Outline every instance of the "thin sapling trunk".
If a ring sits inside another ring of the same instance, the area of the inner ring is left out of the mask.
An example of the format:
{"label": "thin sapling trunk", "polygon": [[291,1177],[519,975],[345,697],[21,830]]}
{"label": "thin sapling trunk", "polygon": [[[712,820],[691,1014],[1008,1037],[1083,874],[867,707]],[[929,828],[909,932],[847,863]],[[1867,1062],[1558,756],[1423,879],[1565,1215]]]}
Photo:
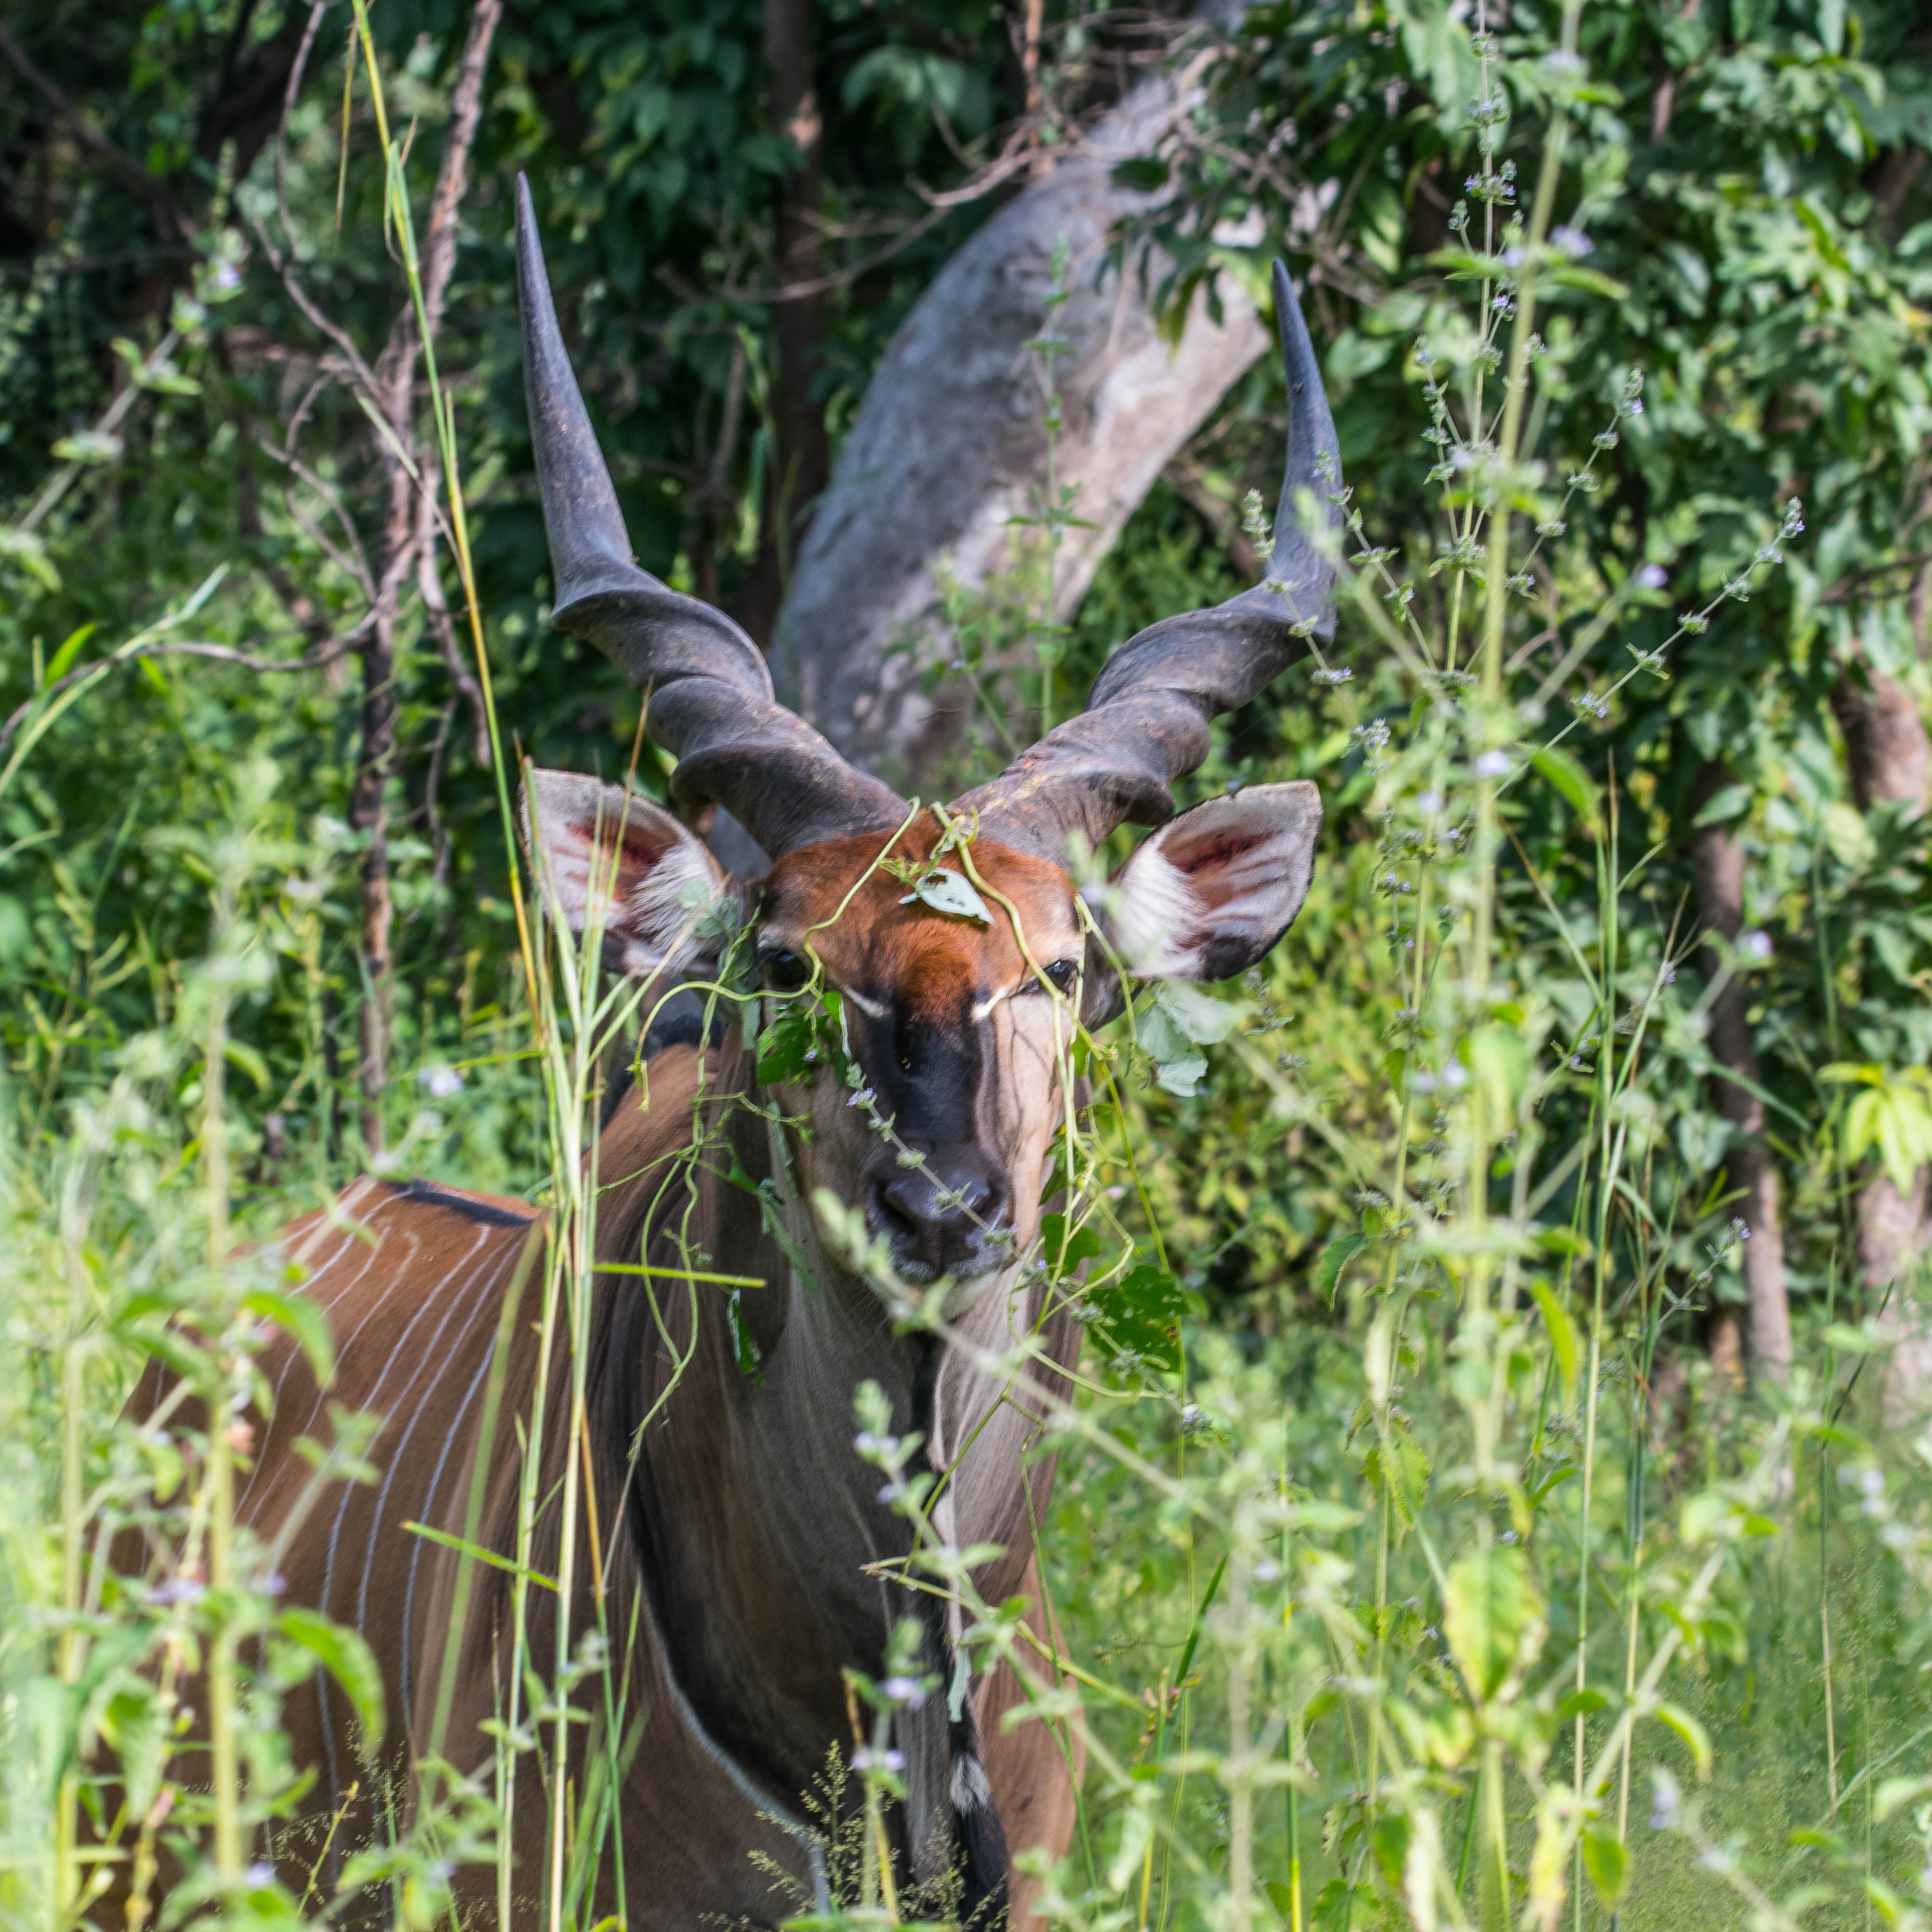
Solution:
{"label": "thin sapling trunk", "polygon": [[[1744,865],[1742,845],[1733,823],[1694,826],[1688,843],[1701,928],[1708,938],[1700,958],[1707,983],[1719,986],[1708,1012],[1708,1040],[1720,1072],[1712,1079],[1712,1100],[1732,1130],[1725,1164],[1734,1217],[1743,1223],[1742,1262],[1747,1295],[1747,1339],[1753,1375],[1782,1382],[1791,1360],[1791,1328],[1785,1278],[1778,1176],[1768,1142],[1761,1072],[1748,1012],[1750,983],[1736,954],[1744,945]],[[1691,788],[1692,818],[1731,781],[1720,761],[1706,764]]]}

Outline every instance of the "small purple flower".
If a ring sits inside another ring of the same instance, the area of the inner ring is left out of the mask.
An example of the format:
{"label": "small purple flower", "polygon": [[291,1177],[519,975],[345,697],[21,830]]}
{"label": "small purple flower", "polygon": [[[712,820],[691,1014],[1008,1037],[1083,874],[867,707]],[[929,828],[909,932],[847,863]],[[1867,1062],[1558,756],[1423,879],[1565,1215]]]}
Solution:
{"label": "small purple flower", "polygon": [[927,1692],[917,1679],[906,1676],[896,1676],[886,1679],[881,1688],[884,1694],[892,1702],[915,1710],[920,1708],[926,1700]]}
{"label": "small purple flower", "polygon": [[1484,753],[1475,760],[1474,770],[1478,776],[1491,778],[1502,776],[1508,773],[1510,762],[1508,754],[1501,750],[1492,750]]}
{"label": "small purple flower", "polygon": [[1594,244],[1587,234],[1573,226],[1564,224],[1556,227],[1552,232],[1551,239],[1554,245],[1562,253],[1574,260],[1580,259],[1593,251]]}
{"label": "small purple flower", "polygon": [[902,1772],[906,1762],[902,1751],[890,1748],[878,1753],[867,1748],[862,1748],[854,1753],[852,1768],[863,1776],[876,1770],[895,1774]]}
{"label": "small purple flower", "polygon": [[178,1604],[192,1604],[200,1602],[206,1594],[206,1586],[198,1581],[189,1578],[172,1577],[165,1580],[154,1589],[154,1599],[158,1604],[170,1606]]}
{"label": "small purple flower", "polygon": [[244,1882],[252,1888],[265,1886],[272,1882],[274,1877],[274,1868],[272,1864],[258,1861],[248,1867],[244,1875]]}
{"label": "small purple flower", "polygon": [[1652,590],[1662,590],[1668,582],[1668,574],[1664,567],[1656,563],[1648,563],[1642,567],[1637,573],[1637,581],[1642,588]]}

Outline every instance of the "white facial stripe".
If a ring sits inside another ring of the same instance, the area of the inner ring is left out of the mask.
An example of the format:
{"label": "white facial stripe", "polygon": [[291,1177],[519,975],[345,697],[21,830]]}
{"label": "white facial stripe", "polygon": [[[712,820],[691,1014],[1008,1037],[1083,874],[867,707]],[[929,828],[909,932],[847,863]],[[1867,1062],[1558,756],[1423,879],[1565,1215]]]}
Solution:
{"label": "white facial stripe", "polygon": [[976,1023],[985,1019],[998,1004],[1012,994],[1026,982],[1024,975],[977,1004],[970,1009],[970,1018]]}
{"label": "white facial stripe", "polygon": [[841,995],[874,1021],[882,1020],[885,1017],[886,1009],[884,1004],[873,1000],[848,987],[838,987]]}

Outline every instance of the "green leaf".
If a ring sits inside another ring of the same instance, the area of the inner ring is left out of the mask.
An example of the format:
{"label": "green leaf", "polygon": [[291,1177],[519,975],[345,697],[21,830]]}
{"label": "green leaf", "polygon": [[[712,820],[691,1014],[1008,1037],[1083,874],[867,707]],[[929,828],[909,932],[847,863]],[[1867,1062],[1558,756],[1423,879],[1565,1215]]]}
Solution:
{"label": "green leaf", "polygon": [[44,541],[34,533],[0,526],[0,558],[10,558],[48,590],[58,591],[62,580],[48,554]]}
{"label": "green leaf", "polygon": [[1614,1910],[1622,1899],[1629,1882],[1630,1864],[1626,1848],[1613,1837],[1594,1832],[1586,1832],[1581,1841],[1583,1863],[1606,1908]]}
{"label": "green leaf", "polygon": [[242,1298],[242,1306],[250,1313],[280,1328],[296,1341],[307,1358],[320,1387],[326,1390],[332,1383],[334,1365],[333,1336],[325,1310],[319,1304],[302,1294],[262,1285],[250,1289]]}
{"label": "green leaf", "polygon": [[1368,1886],[1350,1886],[1346,1880],[1339,1877],[1329,1881],[1318,1895],[1312,1908],[1312,1924],[1323,1932],[1342,1932],[1352,1924],[1367,1925],[1374,1922],[1375,1895]]}
{"label": "green leaf", "polygon": [[1543,272],[1546,279],[1562,286],[1576,288],[1619,302],[1628,295],[1627,286],[1600,272],[1574,263],[1546,268]]}
{"label": "green leaf", "polygon": [[1532,1293],[1544,1316],[1546,1330],[1550,1335],[1567,1407],[1574,1401],[1580,1342],[1575,1326],[1550,1285],[1540,1280],[1532,1283]]}
{"label": "green leaf", "polygon": [[274,1626],[283,1637],[313,1654],[336,1680],[348,1700],[362,1731],[365,1748],[372,1750],[381,1742],[386,1724],[384,1688],[381,1670],[368,1643],[356,1630],[337,1624],[317,1611],[293,1606],[281,1612]]}
{"label": "green leaf", "polygon": [[1832,235],[1824,218],[1807,197],[1801,197],[1792,204],[1793,210],[1810,232],[1820,256],[1831,267],[1845,274],[1851,272],[1852,266]]}
{"label": "green leaf", "polygon": [[1708,1781],[1712,1774],[1713,1753],[1708,1736],[1702,1724],[1694,1715],[1676,1703],[1666,1702],[1658,1706],[1656,1716],[1678,1735],[1691,1752],[1700,1783]]}
{"label": "green leaf", "polygon": [[1157,998],[1149,1002],[1136,1016],[1136,1036],[1141,1047],[1157,1065],[1188,1056],[1192,1051],[1193,1042],[1170,1012]]}
{"label": "green leaf", "polygon": [[860,1084],[845,1058],[841,1021],[842,999],[836,988],[821,986],[817,994],[769,1002],[767,1019],[759,1035],[758,1079],[762,1086],[783,1082],[808,1084],[821,1066],[831,1066],[852,1087]]}
{"label": "green leaf", "polygon": [[1750,808],[1755,794],[1753,788],[1746,783],[1736,782],[1721,788],[1706,804],[1693,820],[1693,826],[1701,827],[1725,822],[1742,815]]}
{"label": "green leaf", "polygon": [[82,648],[98,627],[96,622],[90,622],[80,626],[64,641],[46,666],[43,688],[58,682],[70,669]]}
{"label": "green leaf", "polygon": [[1856,1162],[1876,1149],[1888,1177],[1901,1195],[1910,1196],[1918,1168],[1932,1160],[1932,1090],[1920,1069],[1910,1069],[1896,1076],[1883,1068],[1834,1064],[1823,1070],[1825,1077],[1837,1081],[1853,1078],[1868,1083],[1846,1109],[1842,1129],[1847,1160]]}
{"label": "green leaf", "polygon": [[1395,1514],[1405,1528],[1414,1527],[1432,1474],[1432,1466],[1427,1454],[1412,1434],[1396,1436],[1384,1448],[1372,1450],[1364,1467],[1372,1481],[1387,1489]]}
{"label": "green leaf", "polygon": [[1136,1038],[1155,1065],[1157,1084],[1181,1097],[1192,1097],[1208,1070],[1207,1060],[1198,1048],[1224,1039],[1240,1015],[1239,1005],[1215,998],[1184,982],[1162,982],[1136,1014]]}
{"label": "green leaf", "polygon": [[1529,1492],[1529,1499],[1532,1509],[1563,1484],[1576,1479],[1580,1473],[1577,1466],[1573,1462],[1558,1465],[1550,1475]]}
{"label": "green leaf", "polygon": [[1922,1775],[1894,1777],[1879,1782],[1873,1802],[1874,1821],[1882,1823],[1905,1805],[1932,1792],[1932,1776]]}
{"label": "green leaf", "polygon": [[1492,1698],[1540,1653],[1546,1630],[1538,1583],[1525,1553],[1520,1545],[1498,1544],[1486,1552],[1474,1551],[1459,1559],[1448,1571],[1442,1624],[1449,1648],[1474,1697]]}
{"label": "green leaf", "polygon": [[1204,1055],[1192,1052],[1176,1060],[1157,1063],[1157,1084],[1160,1088],[1181,1098],[1192,1098],[1199,1092],[1200,1083],[1208,1072],[1208,1063]]}
{"label": "green leaf", "polygon": [[454,1550],[466,1556],[525,1580],[555,1594],[560,1588],[556,1579],[521,1564],[489,1549],[449,1532],[417,1521],[410,1520],[402,1525],[406,1532]]}
{"label": "green leaf", "polygon": [[1043,1214],[1040,1223],[1040,1254],[1056,1279],[1070,1274],[1080,1262],[1096,1258],[1102,1250],[1100,1237],[1090,1225],[1081,1226],[1068,1234],[1066,1216],[1058,1214]]}
{"label": "green leaf", "polygon": [[1122,1817],[1120,1839],[1107,1869],[1106,1880],[1108,1888],[1115,1893],[1123,1892],[1139,1875],[1153,1835],[1154,1818],[1148,1806],[1142,1804],[1127,1808]]}
{"label": "green leaf", "polygon": [[1587,1716],[1607,1707],[1609,1700],[1601,1691],[1592,1687],[1586,1687],[1572,1692],[1562,1701],[1558,1708],[1557,1714],[1560,1720],[1570,1721],[1579,1716]]}
{"label": "green leaf", "polygon": [[1839,862],[1850,870],[1862,870],[1871,862],[1876,854],[1876,844],[1863,814],[1846,803],[1835,801],[1826,805],[1822,814],[1822,826],[1826,843]]}
{"label": "green leaf", "polygon": [[1537,1246],[1550,1254],[1581,1260],[1588,1259],[1595,1251],[1589,1238],[1575,1228],[1560,1225],[1534,1230],[1532,1238]]}
{"label": "green leaf", "polygon": [[248,1074],[258,1090],[267,1088],[271,1082],[267,1063],[258,1049],[244,1042],[231,1038],[224,1041],[224,1058]]}
{"label": "green leaf", "polygon": [[103,431],[82,430],[56,440],[50,453],[58,460],[82,465],[101,464],[116,461],[122,453],[123,445],[121,438]]}
{"label": "green leaf", "polygon": [[969,919],[986,926],[992,923],[992,914],[978,892],[962,874],[942,867],[926,872],[914,882],[911,891],[898,902],[903,905],[919,902],[946,916]]}
{"label": "green leaf", "polygon": [[1316,1286],[1328,1306],[1333,1306],[1341,1274],[1348,1262],[1366,1244],[1367,1237],[1360,1233],[1349,1233],[1329,1243],[1318,1258],[1316,1270]]}
{"label": "green leaf", "polygon": [[1411,1835],[1409,1819],[1398,1810],[1389,1810],[1376,1814],[1372,1828],[1372,1849],[1386,1883],[1392,1888],[1400,1888]]}
{"label": "green leaf", "polygon": [[[1162,1372],[1172,1373],[1179,1368],[1178,1324],[1187,1310],[1186,1293],[1167,1270],[1153,1262],[1142,1262],[1116,1278],[1104,1281],[1088,1292],[1086,1304],[1093,1313],[1095,1338],[1112,1358],[1130,1353]],[[1091,1231],[1083,1229],[1072,1238],[1076,1244]]]}
{"label": "green leaf", "polygon": [[1876,1064],[1833,1062],[1820,1067],[1819,1077],[1822,1080],[1835,1084],[1882,1084],[1886,1077],[1884,1068]]}
{"label": "green leaf", "polygon": [[1827,1324],[1820,1336],[1826,1346],[1844,1353],[1856,1354],[1876,1354],[1883,1352],[1888,1346],[1887,1340],[1874,1323],[1855,1327],[1841,1322]]}
{"label": "green leaf", "polygon": [[1880,922],[1869,928],[1868,935],[1880,963],[1902,987],[1914,985],[1911,937],[1898,926]]}
{"label": "green leaf", "polygon": [[1560,746],[1548,746],[1532,754],[1531,764],[1570,805],[1593,834],[1599,824],[1600,795],[1598,786],[1576,758]]}
{"label": "green leaf", "polygon": [[1186,1039],[1197,1044],[1216,1044],[1224,1040],[1232,1029],[1242,1010],[1237,1004],[1218,998],[1184,981],[1162,981],[1156,989],[1154,1004]]}
{"label": "green leaf", "polygon": [[1121,162],[1112,170],[1112,179],[1114,185],[1135,193],[1152,193],[1166,185],[1170,171],[1168,163],[1157,158],[1148,157]]}
{"label": "green leaf", "polygon": [[761,1354],[756,1340],[743,1318],[741,1288],[733,1288],[726,1300],[727,1322],[734,1342],[736,1360],[741,1373],[755,1383],[761,1382]]}
{"label": "green leaf", "polygon": [[1356,1526],[1364,1520],[1362,1512],[1334,1502],[1312,1498],[1290,1505],[1289,1518],[1295,1527],[1316,1534],[1339,1534]]}

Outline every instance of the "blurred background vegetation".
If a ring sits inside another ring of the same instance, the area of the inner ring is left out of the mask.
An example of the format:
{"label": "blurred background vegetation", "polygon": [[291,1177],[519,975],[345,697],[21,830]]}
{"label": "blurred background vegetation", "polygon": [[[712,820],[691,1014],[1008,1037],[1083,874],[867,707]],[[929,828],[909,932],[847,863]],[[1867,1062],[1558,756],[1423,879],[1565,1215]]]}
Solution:
{"label": "blurred background vegetation", "polygon": [[[242,1083],[257,1132],[318,1174],[403,1130],[424,1067],[476,1057],[470,1035],[514,1006],[501,828],[459,610],[410,518],[393,529],[398,439],[377,432],[347,364],[393,382],[406,353],[399,284],[380,215],[382,164],[341,9],[28,5],[10,14],[0,54],[0,490],[6,752],[0,968],[9,1064],[37,1131],[110,1064],[118,1043],[166,1009],[171,964],[196,950],[204,898],[152,830],[194,820],[242,756],[274,760],[286,830],[316,854],[285,908],[290,965],[242,1020],[254,1076]],[[1856,1097],[1820,1082],[1826,1064],[1855,1064],[1877,1083],[1894,1142],[1932,1134],[1929,1109],[1906,1076],[1932,1048],[1920,844],[1905,827],[1929,782],[1922,717],[1932,544],[1924,452],[1932,85],[1916,10],[1903,4],[1588,10],[1584,48],[1597,85],[1570,149],[1580,261],[1628,292],[1588,315],[1558,299],[1546,328],[1551,420],[1538,430],[1580,462],[1632,371],[1643,392],[1586,503],[1605,597],[1628,599],[1630,622],[1592,640],[1544,701],[1583,704],[1758,542],[1764,505],[1784,494],[1810,506],[1813,537],[1766,595],[1627,688],[1572,743],[1599,777],[1614,766],[1664,927],[1732,924],[1772,944],[1747,1016],[1714,1040],[1750,1053],[1774,1173],[1792,1225],[1785,1270],[1792,1292],[1816,1293],[1842,1186],[1868,1142],[1833,1166],[1797,1159],[1801,1124],[1821,1125]],[[510,182],[526,169],[539,188],[554,274],[640,556],[769,635],[782,554],[894,329],[942,262],[1156,56],[1174,23],[1127,11],[845,5],[512,9],[495,28],[479,98],[437,358],[452,393],[491,673],[508,728],[538,762],[610,772],[628,762],[638,699],[590,648],[542,622],[548,569],[530,479],[508,232]],[[1163,305],[1246,275],[1278,248],[1306,276],[1350,476],[1376,541],[1402,544],[1428,463],[1425,412],[1407,350],[1467,170],[1470,21],[1451,7],[1252,9],[1220,45],[1204,104],[1161,152],[1126,165],[1138,187],[1162,190],[1136,226],[1164,244]],[[1075,686],[1140,624],[1229,592],[1253,567],[1233,507],[1256,484],[1270,491],[1280,410],[1264,361],[1167,468],[1073,620]],[[1368,950],[1359,752],[1306,688],[1280,691],[1239,720],[1204,785],[1284,760],[1330,791],[1331,839],[1322,923],[1294,951],[1372,1058],[1383,1020],[1352,964]],[[1190,1195],[1222,1290],[1294,1292],[1342,1204],[1321,1157],[1239,1138],[1244,1086],[1238,1065],[1220,1070],[1203,1123],[1232,1135]],[[370,16],[424,193],[435,177],[471,16],[457,9],[386,6]],[[1708,1090],[1696,1064],[1659,1064],[1655,1090],[1697,1184],[1720,1168],[1739,1089]],[[453,1173],[505,1181],[536,1170],[508,1118],[485,1127],[479,1093],[441,1159]],[[189,617],[52,720],[27,722],[38,692],[86,671],[220,578]],[[418,458],[421,365],[404,370],[397,414]],[[774,87],[807,83],[808,140],[787,134]],[[385,1008],[391,1036],[367,1067],[358,1015]],[[385,896],[393,928],[371,944],[364,900]],[[1550,24],[1532,10],[1504,26],[1532,42]]]}

